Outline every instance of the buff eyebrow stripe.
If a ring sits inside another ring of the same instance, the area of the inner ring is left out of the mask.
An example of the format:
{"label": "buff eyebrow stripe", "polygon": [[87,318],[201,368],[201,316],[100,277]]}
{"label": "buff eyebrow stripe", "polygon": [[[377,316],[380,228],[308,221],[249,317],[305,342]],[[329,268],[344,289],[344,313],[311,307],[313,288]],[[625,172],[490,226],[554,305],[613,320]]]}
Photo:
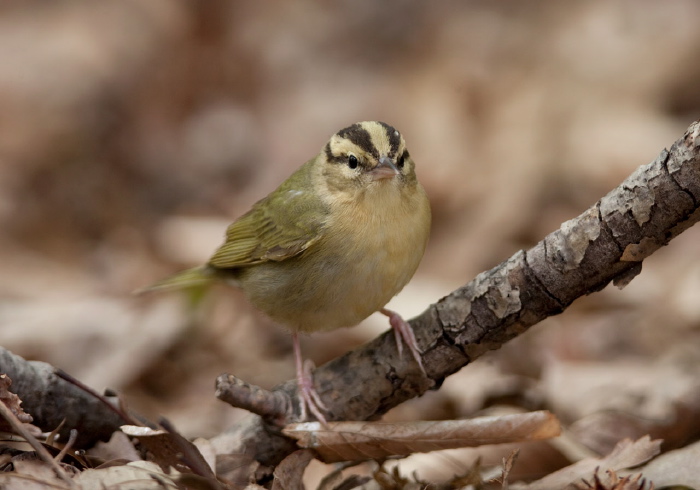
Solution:
{"label": "buff eyebrow stripe", "polygon": [[344,157],[340,156],[336,156],[332,153],[330,141],[326,145],[324,150],[327,158],[328,162],[337,163],[344,161]]}

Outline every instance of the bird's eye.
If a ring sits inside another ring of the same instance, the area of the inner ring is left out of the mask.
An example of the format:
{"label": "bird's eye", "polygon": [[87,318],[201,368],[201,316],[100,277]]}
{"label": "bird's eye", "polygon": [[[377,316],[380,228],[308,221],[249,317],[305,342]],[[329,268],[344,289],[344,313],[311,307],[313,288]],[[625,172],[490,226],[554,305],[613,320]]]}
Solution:
{"label": "bird's eye", "polygon": [[397,162],[397,166],[400,168],[402,168],[404,167],[405,159],[405,153],[401,155],[401,156]]}
{"label": "bird's eye", "polygon": [[350,155],[348,158],[348,164],[349,168],[353,169],[357,168],[359,162],[358,161],[357,157],[354,155]]}

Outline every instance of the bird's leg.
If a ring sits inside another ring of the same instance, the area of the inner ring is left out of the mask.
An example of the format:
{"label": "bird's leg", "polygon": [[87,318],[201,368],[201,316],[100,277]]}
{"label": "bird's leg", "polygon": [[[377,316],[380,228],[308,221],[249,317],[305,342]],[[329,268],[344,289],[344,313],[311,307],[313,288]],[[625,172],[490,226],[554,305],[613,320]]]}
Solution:
{"label": "bird's leg", "polygon": [[420,353],[414,333],[409,323],[404,320],[398,313],[383,307],[380,312],[388,317],[391,326],[395,335],[399,356],[401,356],[404,342],[418,364],[423,374],[427,374],[423,366]]}
{"label": "bird's leg", "polygon": [[323,425],[327,425],[326,419],[322,412],[328,410],[320,398],[313,385],[313,365],[310,360],[304,364],[299,341],[298,332],[293,332],[292,334],[295,357],[296,372],[298,387],[298,394],[300,402],[301,419],[306,421],[308,415],[307,408]]}

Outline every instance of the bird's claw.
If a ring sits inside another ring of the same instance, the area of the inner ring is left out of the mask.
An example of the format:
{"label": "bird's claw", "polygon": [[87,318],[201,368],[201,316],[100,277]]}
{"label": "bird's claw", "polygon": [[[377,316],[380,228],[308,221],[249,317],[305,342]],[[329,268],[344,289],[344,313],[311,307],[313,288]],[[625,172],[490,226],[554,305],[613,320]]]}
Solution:
{"label": "bird's claw", "polygon": [[422,361],[416,338],[410,324],[401,317],[398,313],[383,307],[380,312],[388,317],[391,326],[394,331],[398,352],[400,357],[402,356],[403,344],[405,344],[418,364],[423,374],[426,374]]}
{"label": "bird's claw", "polygon": [[315,416],[318,421],[325,426],[327,422],[323,412],[327,412],[328,409],[319,396],[313,385],[313,371],[314,367],[313,362],[307,359],[304,363],[302,373],[298,378],[300,410],[302,420],[307,420],[309,411]]}
{"label": "bird's claw", "polygon": [[326,426],[327,422],[323,412],[328,412],[327,408],[316,391],[313,384],[313,374],[314,364],[309,360],[303,361],[299,342],[298,333],[292,333],[297,377],[298,393],[301,420],[305,421],[308,420],[308,412],[311,412],[322,425]]}

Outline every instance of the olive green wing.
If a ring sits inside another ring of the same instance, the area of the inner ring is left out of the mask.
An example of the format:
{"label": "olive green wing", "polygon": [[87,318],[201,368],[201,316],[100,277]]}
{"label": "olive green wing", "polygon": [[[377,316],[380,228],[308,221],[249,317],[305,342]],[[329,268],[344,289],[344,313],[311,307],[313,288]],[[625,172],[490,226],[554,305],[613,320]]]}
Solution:
{"label": "olive green wing", "polygon": [[255,204],[251,210],[229,226],[226,235],[226,241],[214,254],[207,265],[220,269],[224,269],[248,266],[268,261],[281,261],[300,254],[321,238],[328,213],[328,209],[314,191],[309,170],[312,162],[308,162],[277,189],[267,197]]}

